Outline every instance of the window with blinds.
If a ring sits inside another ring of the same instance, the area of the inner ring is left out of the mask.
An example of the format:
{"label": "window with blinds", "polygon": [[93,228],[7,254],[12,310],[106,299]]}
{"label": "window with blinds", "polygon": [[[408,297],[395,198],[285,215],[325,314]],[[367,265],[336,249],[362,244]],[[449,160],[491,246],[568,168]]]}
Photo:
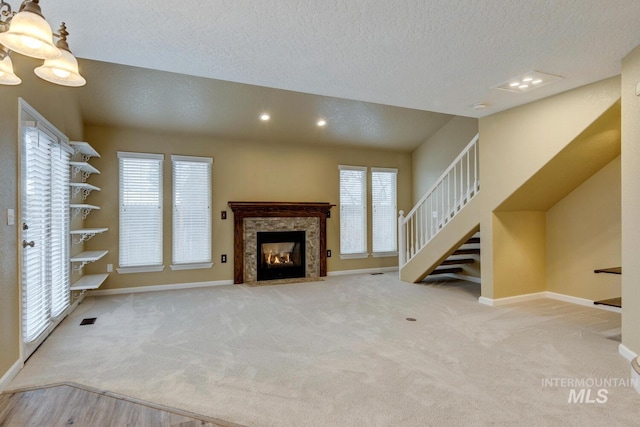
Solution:
{"label": "window with blinds", "polygon": [[[70,303],[69,283],[70,279],[69,248],[69,206],[70,202],[69,183],[71,148],[61,140],[64,136],[44,122],[34,120],[30,118],[21,122],[22,141],[23,147],[21,188],[22,252],[22,333],[26,351],[25,358],[30,355],[64,316]],[[28,105],[22,104],[21,116],[36,116],[36,111],[26,112]]]}
{"label": "window with blinds", "polygon": [[397,255],[397,169],[379,168],[371,168],[372,239],[372,251],[374,256],[390,256]]}
{"label": "window with blinds", "polygon": [[211,176],[213,159],[204,157],[193,157],[172,155],[173,197],[173,219],[172,266],[172,270],[185,269],[208,268],[212,267],[211,256]]}
{"label": "window with blinds", "polygon": [[367,167],[349,166],[339,165],[340,179],[340,254],[342,258],[350,258],[367,257],[367,213],[366,208],[367,204],[366,177]]}
{"label": "window with blinds", "polygon": [[163,269],[162,243],[163,239],[162,225],[163,213],[163,202],[162,191],[163,187],[162,170],[164,155],[159,154],[118,152],[119,164],[119,273],[125,273],[159,271]]}

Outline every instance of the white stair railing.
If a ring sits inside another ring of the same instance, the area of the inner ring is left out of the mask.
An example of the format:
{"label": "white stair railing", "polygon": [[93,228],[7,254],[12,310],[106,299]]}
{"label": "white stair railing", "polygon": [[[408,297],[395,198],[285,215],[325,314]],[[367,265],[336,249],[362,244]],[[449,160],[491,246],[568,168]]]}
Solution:
{"label": "white stair railing", "polygon": [[401,268],[413,258],[480,190],[479,173],[479,135],[476,135],[459,155],[405,217],[403,211],[399,211],[398,225],[399,267]]}

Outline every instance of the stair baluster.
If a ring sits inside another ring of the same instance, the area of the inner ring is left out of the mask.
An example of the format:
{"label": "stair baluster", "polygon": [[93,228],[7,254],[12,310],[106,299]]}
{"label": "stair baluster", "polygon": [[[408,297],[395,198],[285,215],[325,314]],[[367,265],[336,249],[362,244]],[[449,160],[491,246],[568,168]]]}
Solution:
{"label": "stair baluster", "polygon": [[[405,217],[402,210],[398,219],[399,253],[399,264],[400,270],[407,263],[442,230],[445,225],[479,192],[479,167],[478,163],[479,135],[476,135],[433,185]],[[461,184],[458,190],[458,180]],[[464,185],[466,176],[466,189]]]}

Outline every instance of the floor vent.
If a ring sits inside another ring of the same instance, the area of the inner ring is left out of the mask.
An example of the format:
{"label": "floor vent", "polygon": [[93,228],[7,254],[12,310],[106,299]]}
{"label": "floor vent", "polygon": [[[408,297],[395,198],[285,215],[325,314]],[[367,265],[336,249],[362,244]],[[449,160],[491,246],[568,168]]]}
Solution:
{"label": "floor vent", "polygon": [[95,322],[97,318],[86,318],[81,321],[80,326],[85,325],[93,325]]}
{"label": "floor vent", "polygon": [[418,319],[409,317],[405,319],[407,320],[408,321],[414,322]]}
{"label": "floor vent", "polygon": [[376,272],[378,273],[371,273],[371,275],[381,275],[384,273],[380,272]]}

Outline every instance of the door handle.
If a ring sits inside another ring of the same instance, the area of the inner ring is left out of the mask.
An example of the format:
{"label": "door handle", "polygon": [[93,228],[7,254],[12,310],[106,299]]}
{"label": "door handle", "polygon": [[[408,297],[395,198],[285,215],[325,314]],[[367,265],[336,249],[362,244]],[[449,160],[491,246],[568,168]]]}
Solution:
{"label": "door handle", "polygon": [[24,240],[23,240],[22,244],[23,248],[27,248],[25,247],[29,246],[33,248],[35,246],[35,242],[33,241],[28,242]]}

